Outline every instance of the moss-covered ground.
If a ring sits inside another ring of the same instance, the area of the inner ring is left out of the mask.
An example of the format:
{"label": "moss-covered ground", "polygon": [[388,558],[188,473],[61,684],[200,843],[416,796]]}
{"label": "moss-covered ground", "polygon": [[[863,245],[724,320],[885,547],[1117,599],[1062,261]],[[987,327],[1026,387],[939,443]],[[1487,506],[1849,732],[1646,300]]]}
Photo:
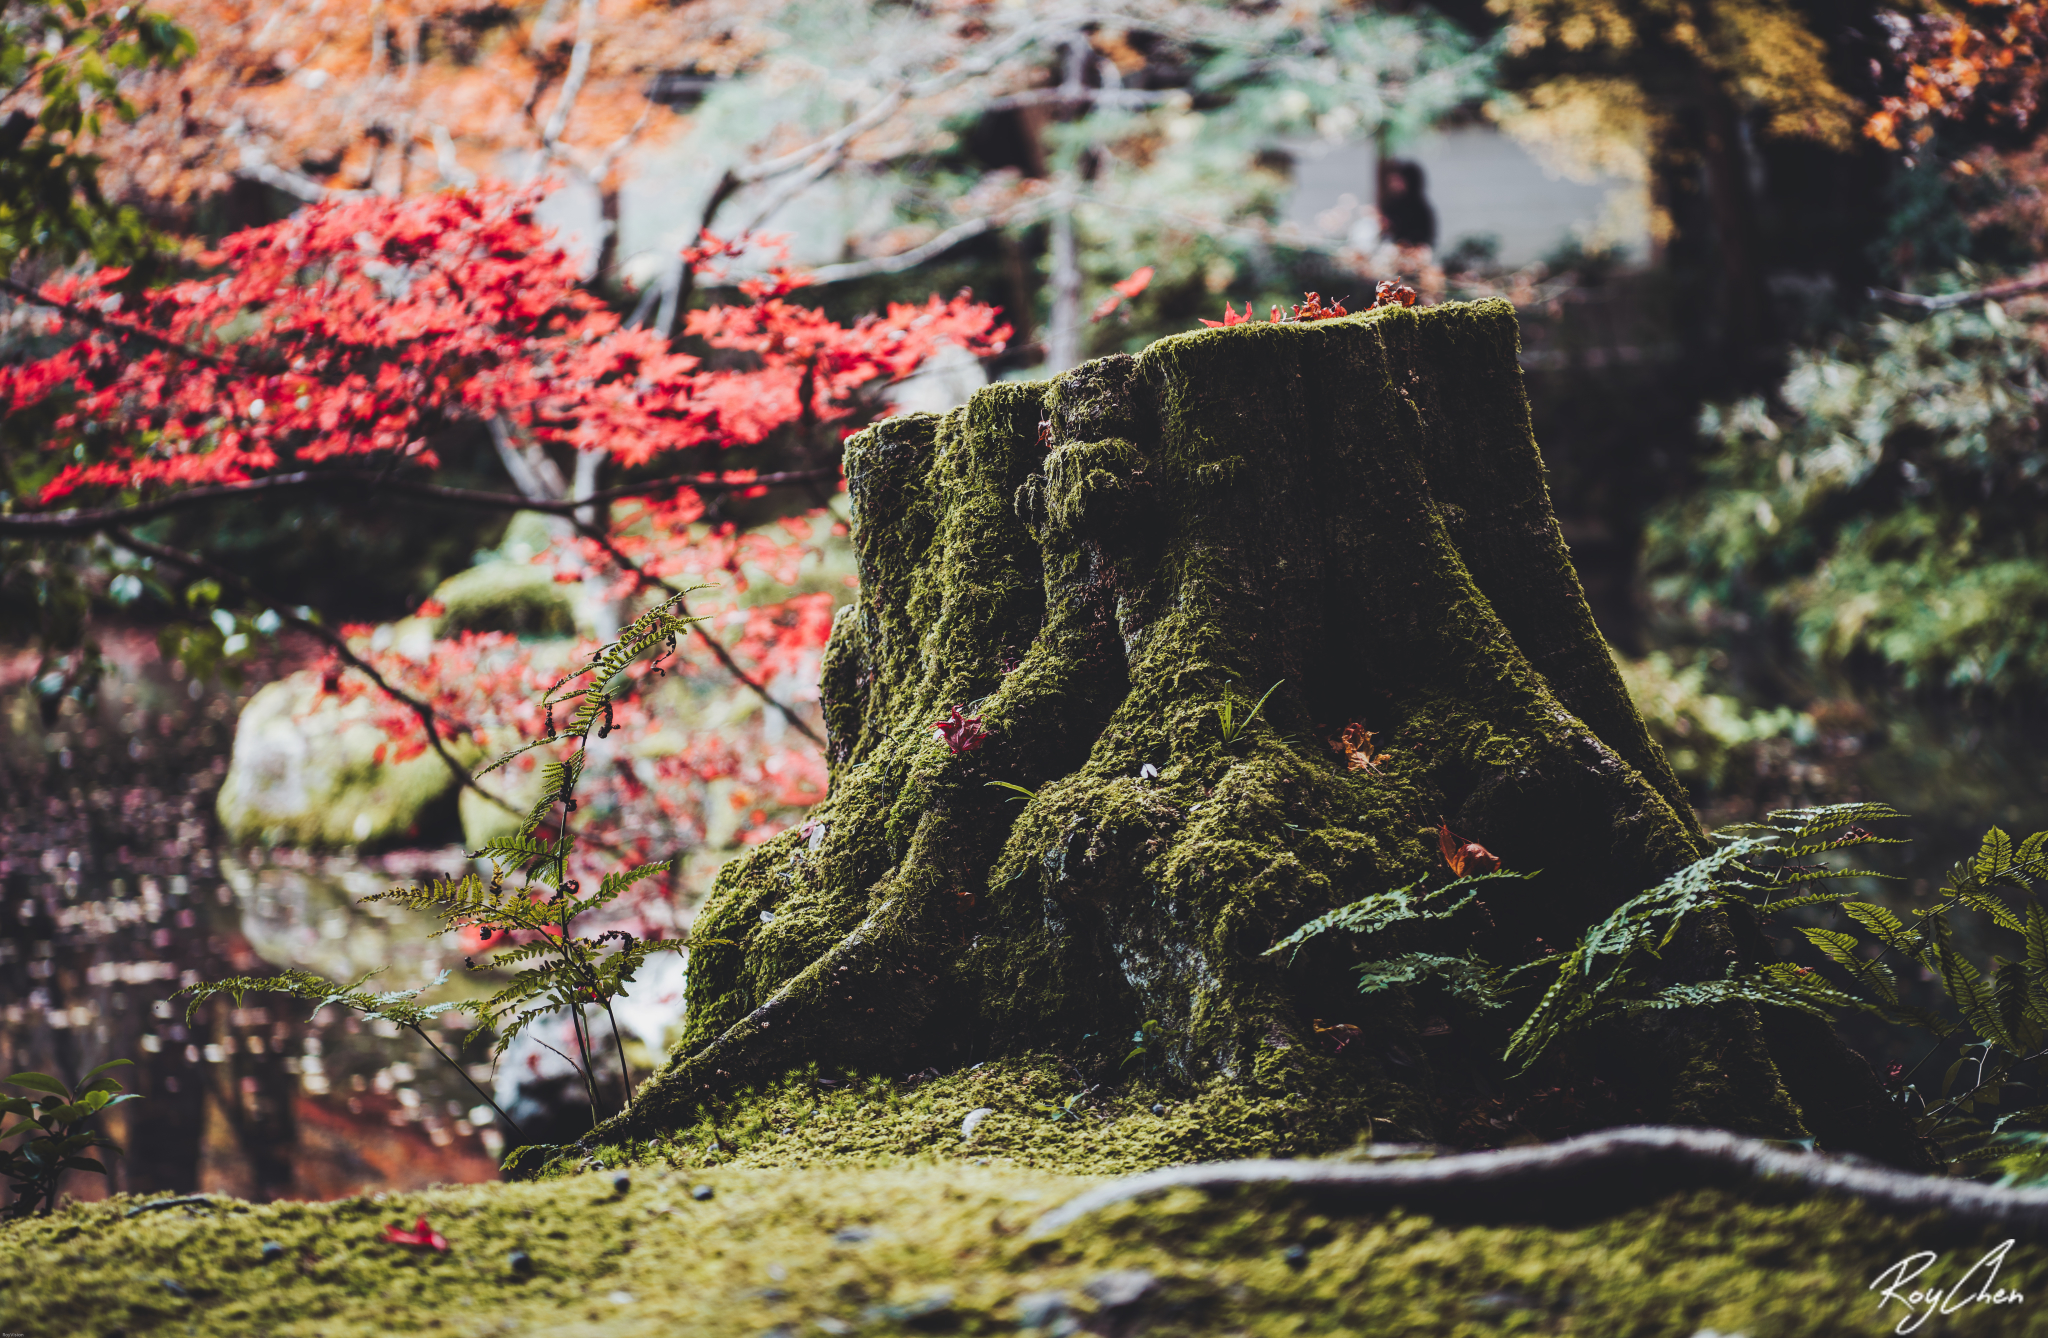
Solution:
{"label": "moss-covered ground", "polygon": [[[46,1219],[0,1228],[0,1332],[27,1335],[539,1335],[824,1335],[856,1333],[1455,1334],[1519,1333],[1792,1335],[1890,1333],[1906,1313],[1894,1304],[1881,1315],[1870,1282],[1887,1266],[1923,1248],[1941,1252],[1931,1279],[1953,1284],[1997,1239],[1939,1234],[1931,1224],[1888,1220],[1832,1199],[1773,1206],[1705,1190],[1579,1228],[1447,1224],[1404,1213],[1332,1217],[1265,1190],[1212,1198],[1188,1191],[1110,1209],[1054,1238],[1033,1238],[1032,1220],[1099,1179],[1057,1175],[993,1160],[927,1158],[882,1165],[697,1171],[638,1166],[622,1193],[610,1168],[534,1183],[449,1188],[386,1198],[162,1210],[131,1216],[134,1198],[75,1206]],[[2048,1332],[2048,1293],[2014,1303],[1972,1306],[1926,1323],[1926,1333]],[[450,1242],[445,1254],[383,1242],[384,1226],[425,1216]],[[1999,1270],[2000,1286],[2037,1289],[2048,1251],[2022,1243]]]}

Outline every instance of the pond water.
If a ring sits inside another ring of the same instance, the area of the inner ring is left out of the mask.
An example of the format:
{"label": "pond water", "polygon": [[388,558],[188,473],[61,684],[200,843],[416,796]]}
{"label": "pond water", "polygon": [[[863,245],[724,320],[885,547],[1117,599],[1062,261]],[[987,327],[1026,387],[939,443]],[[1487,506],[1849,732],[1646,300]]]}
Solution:
{"label": "pond water", "polygon": [[[298,966],[347,978],[381,966],[386,987],[407,988],[460,961],[459,948],[401,909],[358,907],[357,896],[462,866],[460,849],[402,852],[368,859],[222,850],[212,810],[245,691],[180,681],[164,673],[146,636],[109,637],[107,649],[117,668],[90,712],[71,705],[47,720],[24,679],[33,659],[0,660],[0,1072],[40,1069],[70,1078],[109,1058],[136,1062],[118,1073],[145,1099],[111,1111],[107,1128],[127,1151],[109,1162],[114,1191],[226,1192],[256,1199],[313,1198],[495,1178],[500,1133],[478,1117],[479,1095],[411,1037],[327,1012],[315,1023],[305,1005],[263,994],[211,1001],[187,1021],[183,1000],[168,997],[179,985]],[[72,1175],[67,1190],[84,1198],[104,1192],[96,1176]]]}
{"label": "pond water", "polygon": [[[318,1198],[494,1178],[502,1140],[475,1090],[410,1036],[269,995],[211,1002],[189,1020],[172,990],[195,981],[300,967],[342,980],[381,968],[380,987],[409,988],[462,961],[462,945],[401,908],[360,906],[358,898],[397,884],[461,869],[457,846],[360,858],[224,849],[217,839],[213,800],[226,768],[236,714],[256,683],[292,667],[288,660],[259,667],[248,689],[190,683],[164,671],[148,636],[109,636],[106,646],[117,669],[90,710],[71,705],[45,719],[29,681],[34,659],[0,655],[0,1066],[0,1073],[37,1068],[70,1078],[109,1058],[135,1060],[123,1074],[144,1099],[114,1111],[108,1129],[125,1147],[106,1186],[87,1174],[69,1178],[69,1193],[221,1191],[255,1199]],[[1950,864],[1970,853],[1987,824],[2001,823],[2016,835],[2048,826],[2048,779],[2040,731],[1899,705],[1830,734],[1807,753],[1777,757],[1756,792],[1709,804],[1709,822],[1740,821],[1762,806],[1874,797],[1913,814],[1914,845],[1886,861],[1903,881],[1870,889],[1898,906],[1922,905]],[[1917,1061],[1926,1043],[1853,1017],[1844,1028],[1876,1064]],[[465,1054],[472,1078],[491,1086],[488,1055]],[[437,1039],[452,1051],[463,1037],[451,1029]]]}

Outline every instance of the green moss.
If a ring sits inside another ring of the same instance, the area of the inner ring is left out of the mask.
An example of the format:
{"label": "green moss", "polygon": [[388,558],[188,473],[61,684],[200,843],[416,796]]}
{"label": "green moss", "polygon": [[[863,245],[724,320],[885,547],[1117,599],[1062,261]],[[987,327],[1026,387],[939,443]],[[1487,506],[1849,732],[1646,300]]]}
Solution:
{"label": "green moss", "polygon": [[[1063,1054],[1092,1086],[1123,1077],[1114,1038],[1149,1027],[1160,1087],[1187,1101],[1227,1084],[1244,1100],[1325,1112],[1296,1150],[1344,1146],[1367,1127],[1419,1137],[1497,1140],[1501,1117],[1500,1017],[1466,1017],[1432,996],[1359,995],[1339,944],[1281,963],[1264,950],[1313,915],[1441,870],[1439,821],[1537,877],[1490,897],[1479,916],[1395,947],[1519,961],[1571,940],[1627,899],[1703,853],[1705,841],[1593,623],[1551,511],[1520,382],[1512,308],[1497,302],[1198,332],[1079,367],[1047,385],[990,386],[960,410],[892,419],[852,439],[846,457],[861,594],[836,624],[823,678],[833,780],[819,845],[791,832],[726,867],[694,928],[687,1036],[608,1137],[656,1137],[816,1062],[852,1072],[960,1071],[977,1060]],[[1532,1082],[1619,1095],[1583,1120],[1715,1121],[1786,1137],[1807,1133],[1752,1013],[1731,1009],[1658,1019],[1674,1030],[1605,1038]],[[1733,946],[1724,929],[1707,924],[1675,946],[1666,966],[1679,977],[1718,976]],[[1354,721],[1375,733],[1387,760],[1353,772],[1329,743]],[[981,719],[987,742],[954,754],[930,728],[955,708]]]}
{"label": "green moss", "polygon": [[[1407,1133],[1373,1121],[1370,1112],[1318,1099],[1308,1091],[1261,1094],[1221,1077],[1192,1090],[1147,1056],[1119,1066],[1117,1080],[1093,1082],[1073,1059],[1047,1054],[1026,1054],[988,1061],[956,1073],[898,1080],[875,1075],[826,1078],[813,1069],[717,1104],[692,1123],[655,1140],[595,1146],[595,1154],[608,1160],[646,1159],[688,1168],[806,1166],[872,1162],[902,1157],[1001,1158],[1007,1165],[1061,1173],[1119,1174],[1187,1163],[1251,1156],[1296,1156]],[[1102,1037],[1100,1049],[1081,1063],[1110,1054],[1119,1060],[1134,1048],[1129,1034]],[[989,1112],[964,1139],[961,1122],[975,1109]]]}
{"label": "green moss", "polygon": [[535,637],[567,637],[576,634],[573,602],[567,590],[547,570],[521,562],[491,561],[471,568],[441,583],[432,597],[445,608],[435,623],[436,636],[447,636],[459,631],[506,632]]}
{"label": "green moss", "polygon": [[[1684,1194],[1583,1227],[1446,1223],[1404,1212],[1335,1216],[1272,1189],[1209,1197],[1188,1190],[1107,1209],[1048,1240],[1025,1234],[1033,1219],[1096,1181],[1018,1169],[995,1158],[986,1166],[947,1160],[860,1168],[687,1171],[640,1167],[622,1196],[604,1174],[322,1204],[284,1203],[124,1215],[138,1200],[114,1199],[0,1229],[8,1269],[0,1291],[0,1330],[57,1338],[218,1338],[430,1334],[675,1335],[1006,1333],[1065,1312],[1092,1329],[1198,1334],[1489,1334],[1499,1332],[1794,1335],[1883,1332],[1904,1317],[1896,1305],[1881,1313],[1868,1284],[1885,1268],[1921,1249],[1941,1252],[1932,1278],[1950,1284],[2001,1238],[1882,1218],[1832,1198],[1766,1203],[1715,1190]],[[2020,1305],[1969,1305],[1943,1332],[2038,1332],[2042,1308],[2031,1295]],[[380,1242],[383,1226],[424,1215],[451,1242],[445,1256]],[[1108,1313],[1098,1279],[1130,1269],[1150,1274],[1147,1293],[1128,1309]],[[2021,1243],[2004,1263],[1998,1282],[2025,1290],[2048,1260],[2039,1244]],[[530,1277],[509,1267],[515,1248],[535,1260]],[[263,1242],[282,1245],[282,1259],[262,1262]],[[689,1193],[700,1182],[716,1190],[707,1202]]]}

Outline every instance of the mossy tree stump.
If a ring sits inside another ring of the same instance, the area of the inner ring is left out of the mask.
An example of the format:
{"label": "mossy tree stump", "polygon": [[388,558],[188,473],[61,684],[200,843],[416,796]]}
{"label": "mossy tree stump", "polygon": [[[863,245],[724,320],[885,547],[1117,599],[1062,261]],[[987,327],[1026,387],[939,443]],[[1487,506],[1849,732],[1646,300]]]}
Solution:
{"label": "mossy tree stump", "polygon": [[[1096,1073],[1115,1074],[1136,1028],[1154,1022],[1144,1080],[1190,1090],[1226,1083],[1300,1104],[1304,1149],[1356,1133],[1462,1142],[1642,1121],[1713,1125],[1915,1162],[1919,1152],[1864,1063],[1815,1020],[1724,1008],[1597,1032],[1510,1088],[1489,1059],[1517,1017],[1453,1014],[1424,994],[1359,996],[1344,944],[1319,941],[1292,963],[1262,953],[1313,915],[1441,870],[1439,820],[1537,878],[1494,885],[1482,925],[1459,924],[1434,950],[1517,962],[1559,945],[1707,849],[1682,789],[1633,708],[1589,611],[1551,510],[1522,385],[1512,307],[1499,301],[1192,333],[1080,367],[1046,384],[994,384],[952,413],[893,418],[854,438],[846,454],[862,592],[836,623],[823,674],[833,784],[809,831],[787,833],[725,868],[693,931],[686,1038],[607,1134],[638,1137],[679,1126],[734,1092],[812,1063],[897,1074],[1037,1051],[1096,1057]],[[1702,979],[1768,946],[1706,923],[1667,955],[1674,977]],[[1352,771],[1328,743],[1358,721],[1388,754],[1376,771]],[[985,742],[957,752],[933,731],[955,705],[983,722]],[[1277,682],[1257,721],[1226,740],[1226,701],[1235,719]],[[1361,1029],[1341,1049],[1315,1020]]]}

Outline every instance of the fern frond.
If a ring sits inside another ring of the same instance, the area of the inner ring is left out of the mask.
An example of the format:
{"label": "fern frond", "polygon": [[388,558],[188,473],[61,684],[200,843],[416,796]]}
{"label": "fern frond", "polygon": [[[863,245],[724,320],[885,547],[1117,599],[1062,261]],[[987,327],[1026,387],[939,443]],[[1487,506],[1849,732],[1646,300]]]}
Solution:
{"label": "fern frond", "polygon": [[1428,982],[1439,985],[1455,995],[1480,1006],[1489,1008],[1499,1006],[1505,999],[1497,969],[1479,960],[1411,952],[1396,958],[1363,963],[1357,967],[1360,992],[1366,994]]}
{"label": "fern frond", "polygon": [[603,877],[598,891],[587,904],[591,906],[606,904],[645,878],[672,870],[673,860],[663,860],[608,874]]}
{"label": "fern frond", "polygon": [[1780,962],[1750,973],[1714,981],[1674,984],[1645,999],[1625,1001],[1621,1010],[1630,1015],[1650,1010],[1737,1003],[1794,1008],[1826,1019],[1839,1010],[1869,1006],[1831,987],[1816,974],[1800,974],[1797,968]]}
{"label": "fern frond", "polygon": [[2001,927],[2016,933],[2025,934],[2025,928],[2023,921],[2001,900],[1995,896],[1972,892],[1962,892],[1957,895],[1960,903],[1986,915]]}
{"label": "fern frond", "polygon": [[1477,898],[1481,885],[1495,880],[1524,880],[1535,876],[1535,872],[1499,870],[1460,878],[1438,888],[1418,893],[1426,879],[1367,897],[1313,919],[1262,953],[1269,957],[1289,948],[1298,951],[1308,940],[1332,931],[1365,934],[1375,933],[1401,922],[1450,919]]}

